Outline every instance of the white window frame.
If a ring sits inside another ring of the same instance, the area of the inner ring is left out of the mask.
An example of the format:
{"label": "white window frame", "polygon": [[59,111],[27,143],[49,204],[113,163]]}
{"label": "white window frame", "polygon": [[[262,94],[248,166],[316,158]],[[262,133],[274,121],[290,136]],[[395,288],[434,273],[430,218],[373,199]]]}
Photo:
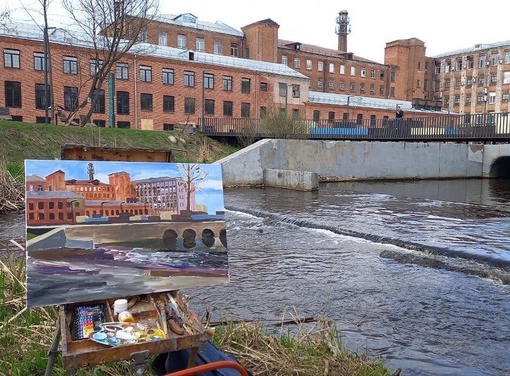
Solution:
{"label": "white window frame", "polygon": [[294,68],[300,68],[300,59],[298,58],[294,58]]}
{"label": "white window frame", "polygon": [[90,75],[93,76],[99,72],[99,71],[102,67],[104,63],[104,61],[102,60],[90,59],[89,64]]}
{"label": "white window frame", "polygon": [[222,42],[218,40],[215,40],[214,43],[214,54],[218,54],[221,55],[222,53]]}
{"label": "white window frame", "polygon": [[152,82],[152,67],[150,66],[144,65],[140,65],[139,68],[139,78],[141,82]]}
{"label": "white window frame", "polygon": [[335,67],[334,63],[329,63],[329,73],[334,73],[335,71]]}
{"label": "white window frame", "polygon": [[281,63],[284,65],[288,65],[288,57],[284,55],[282,55],[282,58]]}
{"label": "white window frame", "polygon": [[204,52],[205,50],[205,39],[201,37],[197,37],[196,40],[196,51],[200,52]]}
{"label": "white window frame", "polygon": [[324,63],[322,61],[318,61],[318,63],[317,68],[319,72],[322,72],[324,69]]}
{"label": "white window frame", "polygon": [[501,83],[506,84],[510,84],[510,71],[506,71],[504,72],[503,73],[503,82]]}
{"label": "white window frame", "polygon": [[495,104],[496,100],[496,93],[494,92],[490,92],[489,95],[489,104]]}
{"label": "white window frame", "polygon": [[147,43],[148,39],[148,33],[146,28],[141,28],[138,35],[138,41],[143,43]]}
{"label": "white window frame", "polygon": [[159,32],[158,39],[158,44],[163,46],[167,46],[168,44],[168,36],[166,32]]}
{"label": "white window frame", "polygon": [[341,64],[339,69],[339,73],[342,75],[345,75],[345,65],[343,64]]}
{"label": "white window frame", "polygon": [[350,75],[352,76],[356,76],[356,68],[355,66],[351,66],[350,71]]}
{"label": "white window frame", "polygon": [[184,49],[186,49],[186,35],[180,34],[178,34],[177,37],[177,48]]}
{"label": "white window frame", "polygon": [[306,61],[306,68],[307,70],[311,70],[312,68],[312,60],[308,59]]}
{"label": "white window frame", "polygon": [[365,78],[366,76],[366,68],[361,68],[360,73],[360,77]]}
{"label": "white window frame", "polygon": [[68,56],[64,56],[63,59],[63,72],[66,74],[78,74],[78,58],[76,57]]}

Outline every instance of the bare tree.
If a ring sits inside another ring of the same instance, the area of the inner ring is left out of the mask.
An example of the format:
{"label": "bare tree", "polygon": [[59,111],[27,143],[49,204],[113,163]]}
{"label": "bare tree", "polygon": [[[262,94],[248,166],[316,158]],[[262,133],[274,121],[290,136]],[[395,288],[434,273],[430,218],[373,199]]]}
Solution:
{"label": "bare tree", "polygon": [[62,0],[63,7],[68,12],[76,26],[85,34],[86,42],[91,43],[94,56],[94,71],[89,82],[84,88],[86,96],[76,103],[73,111],[67,115],[68,121],[89,104],[87,113],[80,122],[82,126],[88,123],[99,97],[99,92],[108,76],[113,70],[117,62],[123,58],[136,45],[146,41],[148,23],[153,21],[159,9],[158,0]]}
{"label": "bare tree", "polygon": [[4,27],[5,28],[7,24],[11,21],[10,15],[10,11],[8,10],[2,10],[4,11],[0,11],[0,26]]}
{"label": "bare tree", "polygon": [[[48,16],[49,8],[53,0],[37,0],[41,9],[35,9],[32,3],[30,7],[25,5],[23,1],[20,1],[21,6],[34,23],[36,24],[43,33],[44,43],[44,62],[43,69],[45,73],[44,101],[45,115],[45,122],[47,123],[49,119],[54,119],[54,110],[55,112],[53,89],[53,80],[52,73],[51,54],[48,33],[49,29],[57,29],[55,28],[50,28],[48,22]],[[0,12],[0,23],[4,25],[6,21],[11,21],[9,11]],[[42,25],[36,20],[37,16],[34,15],[37,13],[42,16],[43,21]],[[51,109],[51,117],[48,113],[48,109]]]}
{"label": "bare tree", "polygon": [[187,203],[186,210],[189,212],[191,209],[191,194],[196,191],[200,190],[199,183],[205,180],[210,172],[206,171],[203,171],[200,164],[181,164],[181,171],[183,172],[186,188],[187,199]]}

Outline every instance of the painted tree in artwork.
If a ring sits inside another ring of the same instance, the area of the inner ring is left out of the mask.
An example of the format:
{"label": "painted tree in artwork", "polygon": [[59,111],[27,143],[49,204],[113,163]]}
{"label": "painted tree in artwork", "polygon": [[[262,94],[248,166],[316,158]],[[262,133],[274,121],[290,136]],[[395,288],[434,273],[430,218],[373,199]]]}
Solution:
{"label": "painted tree in artwork", "polygon": [[210,172],[203,170],[201,164],[184,164],[180,166],[182,171],[187,196],[186,209],[189,212],[191,209],[191,196],[195,191],[200,190],[199,183],[205,180]]}

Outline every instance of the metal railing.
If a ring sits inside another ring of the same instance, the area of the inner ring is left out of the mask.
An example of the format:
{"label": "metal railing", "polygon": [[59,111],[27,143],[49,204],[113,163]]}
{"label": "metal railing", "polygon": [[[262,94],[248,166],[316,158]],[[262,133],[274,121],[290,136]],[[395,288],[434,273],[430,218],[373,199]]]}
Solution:
{"label": "metal railing", "polygon": [[204,118],[199,120],[198,132],[208,136],[217,137],[231,137],[259,139],[264,138],[362,140],[381,140],[394,141],[398,140],[419,141],[483,141],[510,142],[510,116],[508,112],[468,115],[445,115],[434,117],[420,118],[351,120],[339,120],[335,119],[318,121],[297,119],[284,119],[279,123],[269,119],[227,118]]}

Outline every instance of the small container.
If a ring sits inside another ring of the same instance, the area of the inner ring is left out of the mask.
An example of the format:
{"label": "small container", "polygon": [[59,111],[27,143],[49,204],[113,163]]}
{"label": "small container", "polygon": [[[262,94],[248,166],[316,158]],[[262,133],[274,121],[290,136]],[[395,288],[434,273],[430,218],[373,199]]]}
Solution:
{"label": "small container", "polygon": [[104,331],[100,331],[93,334],[93,339],[100,341],[105,341],[107,339],[107,335]]}
{"label": "small container", "polygon": [[127,311],[128,307],[127,306],[128,304],[127,299],[117,299],[119,300],[115,300],[113,307],[114,315],[117,315],[121,313],[122,312]]}
{"label": "small container", "polygon": [[124,311],[118,314],[118,318],[120,322],[133,322],[135,321],[132,315],[129,311]]}

